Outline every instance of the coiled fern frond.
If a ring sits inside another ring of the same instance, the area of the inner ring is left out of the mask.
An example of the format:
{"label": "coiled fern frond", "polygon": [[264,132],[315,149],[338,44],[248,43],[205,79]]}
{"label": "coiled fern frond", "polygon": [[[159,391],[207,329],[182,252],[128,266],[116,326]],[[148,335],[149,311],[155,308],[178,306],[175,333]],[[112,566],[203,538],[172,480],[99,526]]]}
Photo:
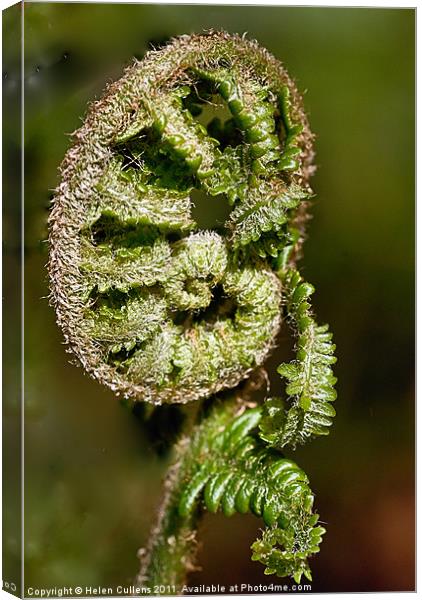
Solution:
{"label": "coiled fern frond", "polygon": [[[173,584],[182,582],[193,560],[196,519],[202,505],[212,512],[254,512],[267,525],[262,538],[253,545],[253,558],[265,564],[267,573],[311,578],[307,558],[316,552],[323,532],[311,510],[313,498],[305,473],[277,450],[327,432],[334,413],[333,347],[328,329],[316,325],[308,299],[313,288],[302,281],[295,267],[303,242],[313,160],[312,136],[298,91],[281,64],[257,43],[238,36],[212,32],[204,35],[182,36],[130,66],[121,79],[108,87],[103,97],[92,105],[61,166],[61,177],[50,218],[50,260],[51,299],[67,344],[88,373],[120,395],[138,402],[187,404],[181,413],[199,412],[201,419],[188,418],[190,431],[177,446],[176,461],[167,480],[165,497],[140,575],[140,582]],[[223,401],[215,395],[237,388],[261,366],[275,345],[284,312],[298,336],[296,360],[278,369],[287,380],[288,405],[278,399],[267,399],[262,406],[246,410],[226,397]],[[225,203],[231,213],[211,230],[202,228],[195,218],[195,199],[200,195],[210,204]],[[208,415],[200,402],[215,406]]]}
{"label": "coiled fern frond", "polygon": [[214,514],[220,508],[227,517],[237,513],[251,512],[264,520],[265,525],[271,530],[253,545],[253,559],[266,564],[266,574],[276,573],[280,576],[292,575],[299,582],[303,572],[311,580],[306,558],[319,550],[318,546],[324,529],[320,527],[314,528],[319,515],[312,515],[313,496],[309,488],[307,475],[294,463],[266,447],[250,432],[259,424],[261,417],[261,408],[247,410],[225,427],[224,431],[212,439],[201,450],[208,458],[199,467],[184,491],[179,504],[179,513],[185,517],[192,509],[201,495],[207,509]]}
{"label": "coiled fern frond", "polygon": [[[193,438],[182,440],[181,447],[189,443],[189,455],[181,461],[176,487],[177,491],[173,498],[175,509],[180,519],[193,519],[203,507],[214,514],[220,509],[226,516],[250,512],[262,518],[266,527],[261,538],[252,545],[252,559],[265,564],[265,574],[276,574],[281,577],[292,576],[299,583],[303,574],[311,580],[308,558],[319,551],[319,544],[325,529],[317,525],[319,516],[312,511],[314,497],[310,489],[307,476],[295,463],[267,445],[259,438],[258,429],[262,415],[262,407],[245,409],[231,400],[226,400],[224,405],[218,403],[196,429]],[[160,526],[160,535],[149,550],[150,556],[154,556],[172,532],[173,522],[169,522],[170,531]],[[147,572],[150,579],[154,577],[154,566],[145,561],[141,582],[145,581]]]}
{"label": "coiled fern frond", "polygon": [[[234,387],[264,361],[274,343],[280,325],[281,285],[270,260],[286,242],[287,226],[311,191],[307,182],[312,155],[311,136],[296,89],[279,63],[259,46],[235,36],[212,34],[181,38],[129,68],[123,78],[109,87],[103,99],[93,105],[62,165],[62,177],[50,219],[50,275],[53,302],[68,345],[91,375],[123,396],[156,404],[204,399],[221,390]],[[193,219],[193,191],[208,195],[208,202],[226,202],[234,207],[226,223],[213,232],[203,231]]]}
{"label": "coiled fern frond", "polygon": [[332,342],[332,336],[327,325],[318,326],[312,314],[309,298],[314,291],[312,284],[304,282],[298,271],[289,268],[282,277],[286,301],[286,308],[289,319],[297,337],[296,357],[292,362],[281,364],[278,368],[278,373],[289,382],[286,388],[288,397],[287,402],[280,398],[271,398],[266,400],[264,406],[264,415],[260,424],[261,438],[273,446],[282,448],[288,445],[294,447],[298,444],[303,444],[310,438],[321,435],[328,435],[332,420],[336,413],[332,403],[337,396],[334,386],[337,380],[332,371],[332,366],[336,361],[334,354],[335,346]]}

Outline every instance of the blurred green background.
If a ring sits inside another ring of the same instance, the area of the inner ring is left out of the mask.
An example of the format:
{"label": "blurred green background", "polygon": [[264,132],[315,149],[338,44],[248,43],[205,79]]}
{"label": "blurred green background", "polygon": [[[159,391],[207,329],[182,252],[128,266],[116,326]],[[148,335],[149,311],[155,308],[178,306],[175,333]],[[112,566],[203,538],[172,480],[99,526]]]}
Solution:
{"label": "blurred green background", "polygon": [[[133,56],[141,58],[152,43],[157,45],[175,35],[214,28],[249,34],[282,60],[305,95],[305,103],[316,138],[317,172],[312,182],[316,195],[302,264],[303,274],[318,287],[314,300],[319,320],[330,322],[338,348],[338,416],[330,436],[298,450],[294,457],[310,476],[318,510],[328,530],[319,556],[312,561],[313,591],[373,591],[414,589],[414,124],[415,14],[414,10],[258,7],[25,3],[25,13],[25,471],[25,586],[130,585],[138,569],[137,549],[144,545],[161,493],[161,481],[170,457],[146,434],[139,419],[71,363],[48,303],[46,220],[52,192],[58,182],[57,168],[69,144],[68,134],[80,126],[88,101],[98,97],[107,82],[118,77]],[[201,571],[191,575],[190,583],[269,583],[277,580],[264,575],[261,566],[250,561],[250,546],[261,523],[253,517],[206,516],[202,526]],[[275,367],[290,351],[287,331],[280,349],[267,365],[274,378]],[[12,81],[16,67],[12,56],[4,68]],[[16,540],[9,539],[8,552],[16,551]]]}

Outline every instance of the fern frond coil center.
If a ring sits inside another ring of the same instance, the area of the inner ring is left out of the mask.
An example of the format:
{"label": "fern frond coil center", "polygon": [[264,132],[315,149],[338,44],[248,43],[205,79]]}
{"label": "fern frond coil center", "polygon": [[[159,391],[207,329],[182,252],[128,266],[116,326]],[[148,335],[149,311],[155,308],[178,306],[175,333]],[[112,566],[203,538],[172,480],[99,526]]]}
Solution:
{"label": "fern frond coil center", "polygon": [[[281,65],[262,48],[237,36],[213,34],[180,38],[162,50],[148,53],[144,60],[131,66],[120,80],[110,85],[102,99],[92,105],[63,163],[62,176],[50,220],[50,273],[53,302],[68,344],[90,374],[123,396],[154,403],[183,402],[206,398],[223,389],[234,387],[263,362],[274,344],[281,321],[282,288],[273,261],[290,237],[289,224],[310,192],[307,182],[311,153],[311,136],[295,89]],[[211,230],[201,230],[193,217],[192,192],[201,190],[211,202],[226,202],[231,209],[228,219]]]}

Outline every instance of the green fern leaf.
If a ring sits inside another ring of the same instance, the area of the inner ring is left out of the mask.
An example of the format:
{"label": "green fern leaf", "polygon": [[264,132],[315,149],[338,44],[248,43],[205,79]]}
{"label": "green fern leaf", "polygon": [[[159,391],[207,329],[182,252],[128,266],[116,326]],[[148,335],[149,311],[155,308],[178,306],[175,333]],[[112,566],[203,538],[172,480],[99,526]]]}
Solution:
{"label": "green fern leaf", "polygon": [[266,446],[256,433],[262,417],[262,407],[245,410],[240,416],[230,415],[226,409],[219,405],[202,423],[191,445],[191,468],[184,478],[187,483],[183,489],[178,506],[179,516],[187,518],[201,502],[210,512],[216,513],[220,508],[227,517],[237,512],[243,514],[249,512],[263,518],[266,528],[262,537],[252,545],[253,558],[266,566],[266,574],[275,573],[281,577],[292,576],[296,581],[300,581],[302,574],[311,579],[307,558],[319,551],[319,545],[324,529],[317,526],[318,515],[312,513],[313,497],[306,474],[293,462],[274,449]]}
{"label": "green fern leaf", "polygon": [[309,195],[298,184],[292,184],[288,187],[276,185],[270,182],[265,189],[261,186],[256,194],[253,189],[244,201],[238,204],[232,212],[227,224],[232,234],[231,238],[234,248],[245,246],[253,242],[257,242],[264,234],[273,233],[273,238],[277,239],[277,235],[283,230],[283,226],[290,221],[292,209],[296,209],[302,200],[308,199]]}
{"label": "green fern leaf", "polygon": [[327,435],[333,419],[336,413],[332,403],[336,398],[336,392],[334,388],[336,381],[332,371],[332,366],[336,361],[334,354],[335,346],[332,342],[332,335],[328,329],[328,325],[318,326],[313,317],[308,297],[314,292],[313,286],[303,281],[297,270],[289,269],[282,278],[287,298],[286,303],[287,311],[297,335],[296,357],[292,362],[281,364],[278,368],[278,373],[287,380],[288,406],[281,398],[271,398],[266,401],[264,407],[264,414],[260,424],[261,438],[272,446],[282,448],[288,445],[294,447],[305,442],[310,438],[321,435]]}

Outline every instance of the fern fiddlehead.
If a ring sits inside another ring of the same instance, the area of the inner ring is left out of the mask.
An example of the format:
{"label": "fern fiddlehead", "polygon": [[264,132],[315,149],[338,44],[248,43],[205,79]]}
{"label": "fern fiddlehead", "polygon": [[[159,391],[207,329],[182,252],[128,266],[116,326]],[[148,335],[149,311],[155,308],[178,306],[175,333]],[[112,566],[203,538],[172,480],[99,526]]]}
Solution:
{"label": "fern fiddlehead", "polygon": [[174,578],[174,563],[168,573],[161,570],[176,560],[176,574],[182,560],[186,569],[191,565],[192,529],[201,501],[207,510],[214,513],[221,509],[226,516],[250,512],[262,518],[266,527],[261,538],[254,543],[252,559],[265,564],[267,574],[274,573],[282,577],[292,575],[298,583],[303,575],[311,578],[307,559],[319,550],[319,543],[325,530],[317,525],[318,515],[312,512],[313,498],[306,475],[296,464],[268,446],[256,434],[261,418],[262,407],[245,409],[236,398],[232,397],[216,404],[196,428],[193,437],[186,437],[179,442],[177,467],[170,477],[172,484],[160,525],[151,543],[148,559],[144,563],[139,579],[140,584],[149,584],[151,588],[163,581],[181,582]]}
{"label": "fern fiddlehead", "polygon": [[[264,563],[271,574],[311,577],[305,559],[316,551],[323,529],[317,527],[306,475],[276,450],[326,432],[333,412],[332,346],[328,332],[314,323],[308,299],[310,287],[301,282],[294,265],[301,248],[313,155],[312,138],[298,92],[280,63],[255,43],[236,36],[213,32],[200,36],[183,36],[128,68],[122,79],[110,86],[101,100],[93,104],[62,165],[62,177],[50,219],[50,275],[53,303],[67,343],[87,372],[118,394],[156,404],[204,400],[238,385],[263,363],[274,344],[281,322],[282,307],[298,334],[297,360],[279,369],[289,380],[290,409],[277,399],[267,399],[263,406],[236,416],[233,401],[216,402],[216,409],[194,426],[192,444],[179,443],[177,464],[168,480],[168,490],[140,580],[150,582],[160,574],[169,584],[183,577],[190,557],[197,514],[202,502],[213,513],[220,505],[225,514],[250,510],[264,519],[268,529],[254,547],[254,558]],[[208,202],[226,202],[233,208],[226,222],[212,231],[202,231],[193,218],[191,197],[195,190],[207,195]]]}

